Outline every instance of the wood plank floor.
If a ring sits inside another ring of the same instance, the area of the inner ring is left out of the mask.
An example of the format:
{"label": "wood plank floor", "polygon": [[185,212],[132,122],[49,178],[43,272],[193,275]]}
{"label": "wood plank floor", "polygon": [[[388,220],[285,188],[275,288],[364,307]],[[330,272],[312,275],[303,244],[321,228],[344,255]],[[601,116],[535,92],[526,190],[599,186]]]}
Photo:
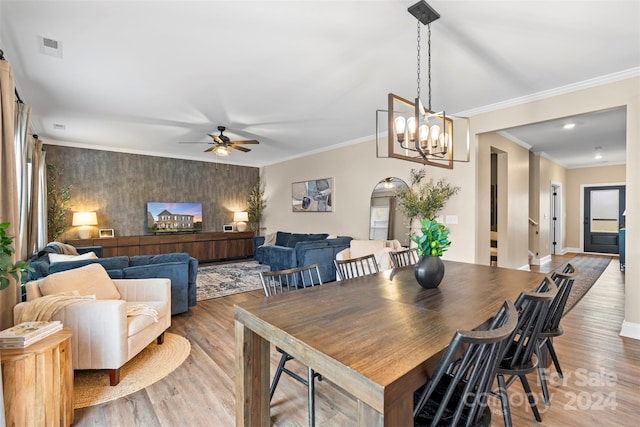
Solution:
{"label": "wood plank floor", "polygon": [[[553,341],[566,377],[561,381],[552,368],[550,387],[552,404],[548,408],[539,402],[543,423],[535,423],[519,383],[514,383],[509,390],[514,426],[640,426],[640,341],[619,337],[619,331],[623,316],[624,274],[619,271],[616,257],[609,268],[589,292],[563,320],[565,334]],[[75,426],[233,426],[235,421],[234,408],[234,337],[233,304],[242,301],[262,298],[262,291],[255,291],[201,302],[187,313],[173,317],[170,331],[187,337],[192,345],[191,355],[178,369],[164,379],[143,390],[115,401],[75,411]],[[316,394],[316,421],[318,426],[354,426],[355,401],[346,393],[326,379],[318,383]],[[272,426],[307,426],[306,388],[288,377],[283,377],[272,402]],[[493,426],[503,426],[503,421],[498,401],[492,398]],[[534,270],[547,271],[568,260],[572,256],[555,257],[551,263]],[[542,400],[536,374],[529,378],[534,393]],[[272,373],[277,363],[277,352],[272,352]],[[299,372],[303,374],[305,369],[299,365]]]}

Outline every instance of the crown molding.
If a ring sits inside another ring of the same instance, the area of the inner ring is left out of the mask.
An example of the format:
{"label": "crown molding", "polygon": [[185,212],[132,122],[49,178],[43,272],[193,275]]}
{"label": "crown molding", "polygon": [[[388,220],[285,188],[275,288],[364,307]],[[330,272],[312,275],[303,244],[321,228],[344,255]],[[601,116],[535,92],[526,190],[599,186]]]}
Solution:
{"label": "crown molding", "polygon": [[565,94],[627,79],[640,76],[640,67],[635,67],[626,70],[574,83],[556,88],[539,92],[524,96],[480,107],[459,112],[454,114],[456,116],[473,117],[472,116],[524,104]]}

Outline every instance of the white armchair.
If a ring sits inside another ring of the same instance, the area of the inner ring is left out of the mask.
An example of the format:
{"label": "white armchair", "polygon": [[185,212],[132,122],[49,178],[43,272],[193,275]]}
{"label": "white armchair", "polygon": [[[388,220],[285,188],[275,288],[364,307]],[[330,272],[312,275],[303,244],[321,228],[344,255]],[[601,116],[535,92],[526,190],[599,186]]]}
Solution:
{"label": "white armchair", "polygon": [[380,271],[392,268],[394,268],[388,253],[403,248],[398,240],[357,240],[355,239],[350,241],[350,247],[341,251],[336,254],[336,260],[342,260],[354,258],[371,254],[375,256]]}
{"label": "white armchair", "polygon": [[[150,278],[148,279],[110,279],[120,295],[120,299],[98,299],[79,302],[65,306],[52,316],[50,320],[60,320],[64,326],[71,329],[73,333],[72,361],[74,369],[109,369],[110,385],[117,385],[120,379],[120,368],[155,339],[162,345],[165,330],[171,325],[171,296],[170,279]],[[29,302],[43,296],[42,289],[45,278],[27,283],[27,302],[18,304],[14,309],[14,318],[25,321],[35,319],[21,318]],[[128,315],[132,307],[142,305],[144,309],[153,308],[157,313],[157,322],[152,315],[140,314]],[[83,268],[57,273],[48,277],[65,274],[69,275]],[[84,290],[80,295],[90,295]]]}

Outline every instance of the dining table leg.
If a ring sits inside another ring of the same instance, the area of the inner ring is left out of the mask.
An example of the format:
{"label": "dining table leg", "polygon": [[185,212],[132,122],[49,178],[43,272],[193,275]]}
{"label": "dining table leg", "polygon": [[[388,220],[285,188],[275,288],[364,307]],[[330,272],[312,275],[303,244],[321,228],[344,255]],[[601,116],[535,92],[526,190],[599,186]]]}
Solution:
{"label": "dining table leg", "polygon": [[402,396],[386,396],[387,401],[384,406],[386,407],[384,415],[361,400],[358,400],[357,407],[357,425],[361,427],[401,427],[413,425],[413,392],[402,392]]}
{"label": "dining table leg", "polygon": [[266,427],[270,426],[269,377],[270,373],[269,357],[270,351],[270,343],[259,335],[236,320],[235,324],[236,346],[235,356],[236,374],[236,427]]}

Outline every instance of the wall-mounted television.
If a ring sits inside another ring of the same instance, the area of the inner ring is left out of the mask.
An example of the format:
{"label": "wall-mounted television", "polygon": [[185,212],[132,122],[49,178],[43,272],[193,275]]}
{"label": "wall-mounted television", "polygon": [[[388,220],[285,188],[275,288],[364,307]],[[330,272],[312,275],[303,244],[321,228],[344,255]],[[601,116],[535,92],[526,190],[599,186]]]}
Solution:
{"label": "wall-mounted television", "polygon": [[148,202],[146,208],[146,224],[147,232],[155,234],[172,233],[184,233],[202,231],[202,203],[168,202]]}

